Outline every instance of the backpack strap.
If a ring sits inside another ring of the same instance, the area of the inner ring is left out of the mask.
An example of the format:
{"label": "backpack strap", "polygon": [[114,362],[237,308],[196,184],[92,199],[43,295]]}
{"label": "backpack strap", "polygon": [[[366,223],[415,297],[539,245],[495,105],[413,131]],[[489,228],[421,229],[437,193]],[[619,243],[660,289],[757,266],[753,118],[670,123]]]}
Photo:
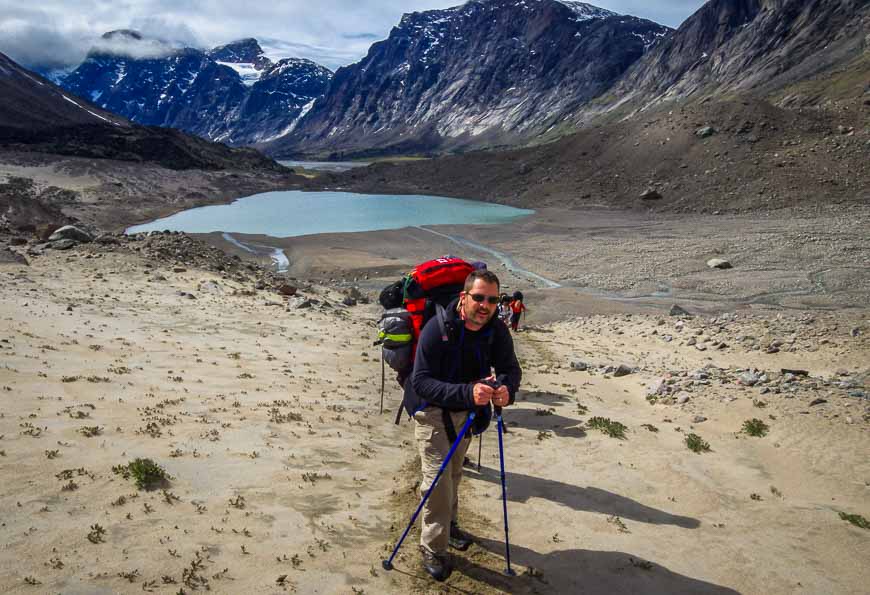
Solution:
{"label": "backpack strap", "polygon": [[438,323],[442,342],[448,342],[449,338],[447,330],[446,319],[446,311],[444,307],[437,303],[435,304],[436,312],[436,316]]}

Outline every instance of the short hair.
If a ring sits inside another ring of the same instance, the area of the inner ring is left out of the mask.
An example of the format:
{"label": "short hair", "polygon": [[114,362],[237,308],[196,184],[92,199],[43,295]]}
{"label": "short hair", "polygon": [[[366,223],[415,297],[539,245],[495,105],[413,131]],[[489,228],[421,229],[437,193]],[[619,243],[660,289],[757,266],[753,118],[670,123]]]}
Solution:
{"label": "short hair", "polygon": [[464,292],[469,292],[473,286],[475,281],[479,279],[489,284],[495,284],[500,290],[500,283],[498,277],[492,272],[486,269],[479,269],[477,270],[473,270],[468,276],[465,281],[464,288]]}

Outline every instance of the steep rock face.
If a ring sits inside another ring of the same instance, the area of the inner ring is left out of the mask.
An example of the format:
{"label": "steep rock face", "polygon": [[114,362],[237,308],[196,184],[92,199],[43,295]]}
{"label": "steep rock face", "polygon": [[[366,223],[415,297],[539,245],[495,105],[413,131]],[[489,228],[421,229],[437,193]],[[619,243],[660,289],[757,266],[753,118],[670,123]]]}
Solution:
{"label": "steep rock face", "polygon": [[238,122],[235,128],[235,138],[244,143],[262,142],[292,131],[302,116],[308,112],[316,99],[324,94],[333,74],[327,69],[309,60],[292,58],[283,59],[266,69],[258,81],[254,84],[240,108]]}
{"label": "steep rock face", "polygon": [[374,148],[387,151],[465,148],[525,139],[558,124],[566,113],[604,91],[670,29],[642,19],[618,15],[577,2],[558,2],[554,0],[474,0],[456,8],[406,14],[385,41],[374,44],[361,62],[338,70],[326,93],[291,134],[267,147],[274,153],[352,151]]}
{"label": "steep rock face", "polygon": [[129,127],[128,122],[64,91],[40,76],[22,67],[0,52],[0,139],[17,130],[37,130],[84,125],[109,124],[120,127]]}
{"label": "steep rock face", "polygon": [[171,169],[245,169],[275,171],[284,170],[278,164],[252,149],[232,149],[218,143],[212,143],[176,130],[132,125],[129,121],[107,112],[58,87],[36,74],[25,69],[4,55],[0,53],[0,149],[5,149],[140,162],[144,161],[157,163]]}
{"label": "steep rock face", "polygon": [[[232,145],[243,145],[287,131],[306,106],[323,91],[332,75],[329,71],[309,61],[289,59],[273,64],[263,54],[256,40],[245,40],[217,48],[208,53],[196,49],[162,47],[134,32],[110,32],[103,37],[109,41],[121,37],[126,44],[121,54],[114,46],[96,48],[82,64],[64,80],[64,87],[77,95],[141,124],[175,128],[212,140]],[[240,64],[249,65],[256,74],[255,80],[242,80]],[[136,42],[149,44],[139,48]],[[247,60],[251,62],[230,62],[234,60]],[[213,58],[222,58],[224,65]]]}
{"label": "steep rock face", "polygon": [[[672,35],[634,65],[612,92],[623,100],[645,106],[666,99],[748,91],[767,94],[826,72],[835,67],[845,67],[868,49],[870,42],[865,36],[870,29],[870,3],[865,0],[711,0],[695,13]],[[868,72],[866,62],[862,72]]]}
{"label": "steep rock face", "polygon": [[264,72],[270,69],[273,65],[271,61],[264,53],[257,40],[252,38],[246,38],[212,49],[207,53],[208,57],[220,64],[231,68],[237,72],[245,84],[250,86],[260,79]]}

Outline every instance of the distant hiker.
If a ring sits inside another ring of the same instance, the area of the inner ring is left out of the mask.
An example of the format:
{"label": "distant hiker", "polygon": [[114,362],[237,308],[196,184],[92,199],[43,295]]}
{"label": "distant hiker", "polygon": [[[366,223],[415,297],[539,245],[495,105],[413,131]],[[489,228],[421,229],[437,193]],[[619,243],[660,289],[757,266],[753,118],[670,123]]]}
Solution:
{"label": "distant hiker", "polygon": [[514,332],[518,332],[518,327],[522,314],[526,311],[526,307],[523,302],[523,295],[519,290],[513,293],[513,298],[510,304],[510,309],[512,313],[510,319],[511,328]]}
{"label": "distant hiker", "polygon": [[507,326],[509,322],[511,316],[510,299],[506,293],[502,293],[500,297],[500,302],[498,308],[498,316],[501,321]]}
{"label": "distant hiker", "polygon": [[[457,440],[457,430],[463,428],[471,411],[478,413],[473,422],[476,434],[484,430],[492,416],[491,405],[502,407],[512,404],[521,379],[521,370],[516,357],[510,332],[494,318],[499,300],[499,281],[495,274],[486,270],[473,270],[468,276],[459,297],[451,302],[442,314],[429,320],[421,332],[411,376],[404,386],[403,406],[415,422],[415,437],[421,458],[422,478],[420,489],[423,495],[430,488],[453,443]],[[470,440],[468,434],[459,445],[422,509],[421,550],[424,570],[438,581],[445,580],[452,571],[447,550],[448,546],[465,551],[472,543],[471,537],[460,529],[458,523],[458,489],[462,474],[462,465]]]}

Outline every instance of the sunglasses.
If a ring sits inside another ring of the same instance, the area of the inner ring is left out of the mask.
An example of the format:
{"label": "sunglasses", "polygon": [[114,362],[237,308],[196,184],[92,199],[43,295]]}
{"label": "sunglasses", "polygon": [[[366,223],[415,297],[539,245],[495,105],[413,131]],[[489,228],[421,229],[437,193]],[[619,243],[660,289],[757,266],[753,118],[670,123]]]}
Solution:
{"label": "sunglasses", "polygon": [[472,300],[476,302],[481,303],[485,300],[492,305],[498,304],[500,300],[500,296],[486,296],[482,294],[467,294]]}

